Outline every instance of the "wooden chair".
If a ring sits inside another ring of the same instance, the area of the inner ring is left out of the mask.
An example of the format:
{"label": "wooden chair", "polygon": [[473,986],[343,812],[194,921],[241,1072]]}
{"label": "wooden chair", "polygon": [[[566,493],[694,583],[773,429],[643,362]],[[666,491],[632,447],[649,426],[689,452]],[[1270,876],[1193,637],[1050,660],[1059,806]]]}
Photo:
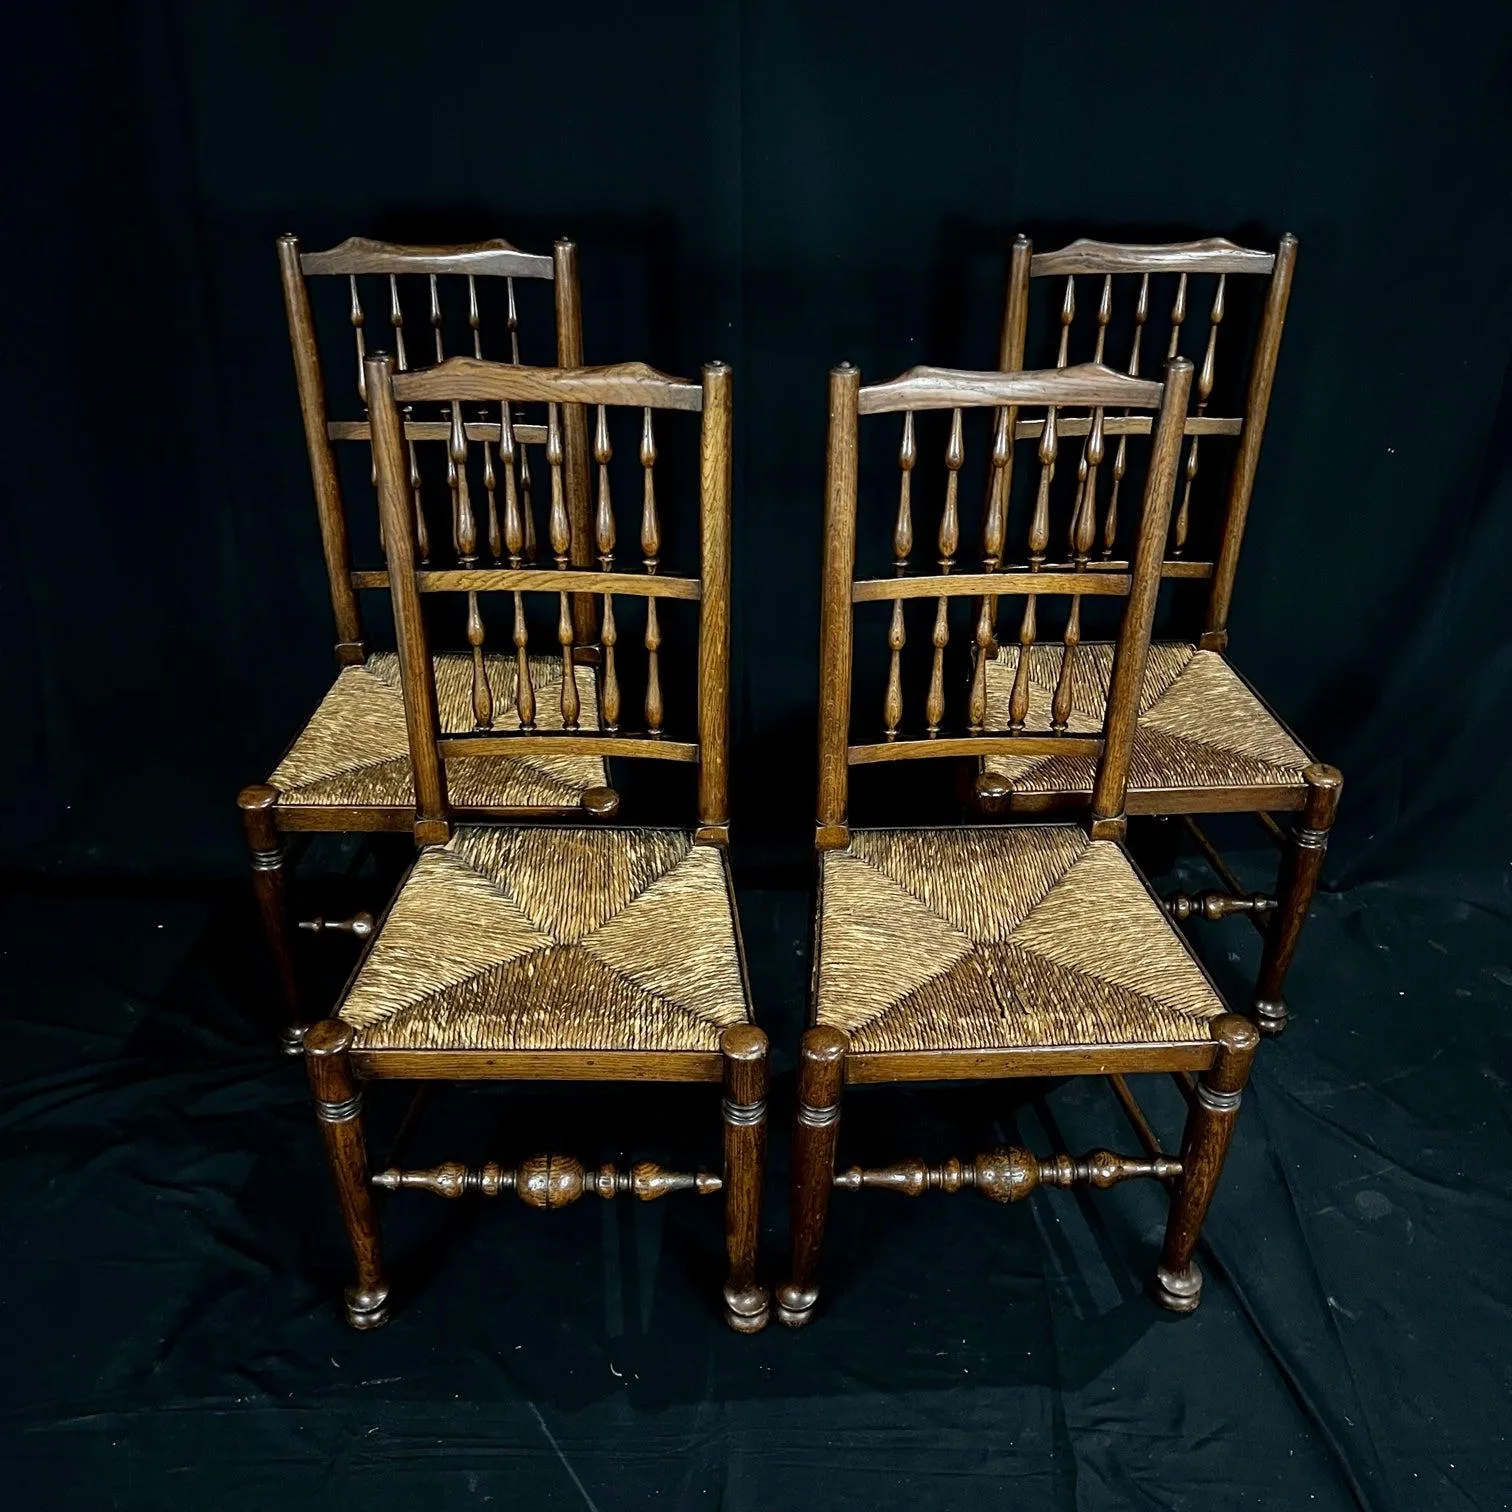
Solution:
{"label": "wooden chair", "polygon": [[[379,290],[401,372],[409,366],[401,289],[424,281],[430,341],[438,362],[446,353],[447,290],[465,278],[466,343],[477,358],[484,352],[479,280],[502,284],[510,359],[521,360],[516,280],[550,280],[554,297],[557,362],[569,368],[582,364],[582,340],[576,247],[558,240],[551,257],[523,253],[502,240],[454,247],[402,247],[355,237],[328,251],[302,254],[295,236],[284,235],[277,246],[299,396],[337,635],[338,678],[266,782],[246,787],[239,796],[260,911],[284,1000],[286,1050],[298,1053],[309,1014],[302,1004],[285,885],[284,833],[405,831],[413,821],[414,792],[396,657],[366,644],[358,592],[387,586],[384,570],[354,570],[335,443],[370,445],[367,418],[329,419],[328,391],[317,342],[310,279],[341,278],[357,357],[351,391],[364,406],[367,319],[362,290]],[[411,405],[404,424],[409,477],[418,486],[420,457],[447,447],[449,474],[458,477],[455,452],[473,441],[484,443],[483,500],[473,501],[464,474],[461,497],[453,500],[450,552],[421,512],[416,521],[421,559],[429,562],[432,546],[459,566],[537,557],[530,447],[546,448],[553,514],[565,507],[573,565],[589,562],[587,437],[584,410],[571,404],[532,424],[513,411],[507,430],[499,408],[484,406],[468,416],[456,405],[422,416]],[[469,816],[612,815],[617,804],[601,757],[524,754],[459,760],[452,767],[452,801]],[[435,660],[440,716],[446,730],[469,728],[471,662],[467,656],[442,652]],[[591,599],[579,597],[573,605],[580,699],[596,716],[595,626]],[[369,935],[373,920],[365,911],[349,921],[306,920],[303,929]],[[542,659],[533,672],[542,687],[561,677],[559,661]]]}
{"label": "wooden chair", "polygon": [[[1319,763],[1227,658],[1229,612],[1274,378],[1297,249],[1296,238],[1286,234],[1275,253],[1246,249],[1220,238],[1170,245],[1134,246],[1079,240],[1055,252],[1035,253],[1022,235],[1012,249],[999,361],[1006,372],[1023,368],[1032,280],[1053,279],[1058,293],[1058,366],[1065,366],[1076,344],[1077,278],[1096,298],[1083,343],[1102,362],[1116,315],[1133,377],[1161,350],[1176,356],[1186,329],[1198,326],[1202,348],[1194,410],[1187,419],[1184,468],[1161,573],[1166,582],[1206,586],[1201,633],[1186,641],[1157,642],[1151,647],[1129,775],[1128,814],[1180,815],[1225,888],[1167,900],[1174,917],[1214,919],[1243,912],[1265,940],[1252,1009],[1262,1031],[1280,1034],[1288,1020],[1284,983],[1318,879],[1343,784],[1337,769]],[[1094,787],[1093,757],[990,757],[980,762],[974,797],[981,812],[1051,812],[1086,803]],[[1107,455],[1092,456],[1087,420],[1062,425],[1062,437],[1082,436],[1080,468],[1092,478],[1100,564],[1118,560],[1123,532],[1119,496],[1134,438],[1149,431],[1146,416],[1107,417]],[[1208,412],[1217,381],[1219,336],[1233,278],[1266,280],[1242,411],[1229,417]],[[1284,853],[1275,896],[1247,893],[1196,820],[1197,814],[1253,812]],[[989,704],[1000,711],[1018,674],[1021,652],[1017,646],[993,647],[986,664]],[[1098,650],[1099,678],[1089,684],[1075,711],[1082,722],[1100,718],[1111,647]],[[1216,502],[1209,560],[1192,556],[1202,494]],[[1029,681],[1047,696],[1058,672],[1052,656],[1041,646],[1030,652]],[[1211,287],[1205,317],[1188,321],[1189,296],[1200,281]],[[1288,838],[1271,815],[1299,811],[1302,820]]]}
{"label": "wooden chair", "polygon": [[[754,1272],[765,1135],[767,1040],[753,1020],[726,850],[730,586],[731,370],[720,363],[704,368],[702,385],[669,378],[641,365],[556,371],[453,358],[430,370],[397,374],[387,357],[368,357],[366,374],[416,800],[410,817],[421,849],[331,1019],[310,1027],[303,1048],[356,1271],[345,1316],[358,1329],[382,1324],[389,1308],[372,1190],[424,1189],[447,1198],[510,1191],[532,1207],[561,1208],[585,1192],[653,1199],[671,1191],[723,1192],[728,1260],[725,1317],[740,1332],[764,1327],[769,1301]],[[607,435],[605,406],[634,406],[645,440],[641,530],[645,570],[613,571],[614,515],[604,469],[595,514],[601,569],[572,569],[560,515],[553,528],[557,567],[420,568],[400,405],[421,401],[509,403],[528,400],[599,406],[598,435]],[[646,1163],[588,1170],[566,1155],[535,1155],[510,1168],[493,1163],[367,1173],[361,1110],[359,1079],[723,1081],[724,1174],[670,1172]],[[697,827],[692,829],[458,824],[448,791],[457,760],[503,754],[602,758],[611,755],[697,764]],[[651,418],[662,410],[700,413],[701,567],[697,578],[662,572]],[[524,598],[543,594],[556,601],[561,663],[573,659],[572,593],[602,596],[602,727],[580,728],[583,709],[565,675],[550,689],[535,687]],[[437,682],[421,610],[423,595],[465,594],[472,633],[472,733],[442,733]],[[696,602],[698,621],[696,740],[666,735],[658,608]],[[622,728],[615,600],[645,600],[647,668],[644,729]],[[486,654],[480,597],[495,592],[513,597],[513,661]],[[561,717],[547,725],[548,692]],[[517,690],[511,698],[495,696],[500,681]]]}
{"label": "wooden chair", "polygon": [[[891,382],[865,388],[849,365],[831,372],[821,647],[817,845],[820,865],[810,1026],[802,1038],[794,1157],[791,1277],[778,1291],[778,1317],[796,1327],[813,1317],[822,1231],[832,1189],[880,1188],[909,1195],[974,1188],[996,1201],[1014,1201],[1040,1186],[1108,1185],[1141,1175],[1172,1183],[1171,1217],[1155,1282],[1158,1301],[1179,1313],[1196,1308],[1202,1283],[1192,1253],[1219,1176],[1258,1036],[1248,1019],[1231,1013],[1124,851],[1125,791],[1193,367],[1174,358],[1161,385],[1091,365],[1005,375],[918,368]],[[834,1170],[843,1084],[1080,1075],[1108,1076],[1145,1153],[1035,1156],[1017,1147],[932,1166],[915,1159],[879,1169]],[[1085,823],[853,830],[847,817],[849,769],[862,764],[991,754],[1091,761],[1094,793]],[[1068,405],[1090,411],[1091,455],[1104,441],[1108,412],[1159,411],[1132,563],[1100,571],[1088,560],[1094,536],[1089,490],[1075,486],[1067,565],[1046,563],[1060,411]],[[967,599],[980,651],[987,651],[998,598],[1023,599],[1021,645],[1036,647],[1044,598],[1070,596],[1056,688],[1042,701],[1023,677],[1010,694],[1007,732],[988,732],[984,655],[977,657],[962,734],[944,725],[950,598]],[[989,571],[955,571],[960,543],[956,480],[964,455],[962,410],[996,409],[991,465],[999,486],[989,498],[1006,502],[1011,428],[1024,405],[1047,405],[1037,430],[1041,465],[1025,565],[1003,564],[1003,513],[989,502],[982,536]],[[855,578],[859,416],[903,413],[903,564],[893,578]],[[952,411],[938,572],[907,570],[916,410]],[[882,738],[850,742],[853,617],[870,604],[892,606]],[[1111,661],[1110,691],[1095,727],[1072,727],[1071,715],[1090,654],[1079,642],[1083,600],[1126,598]],[[1130,1072],[1174,1072],[1191,1107],[1179,1158],[1163,1154],[1125,1079]],[[935,607],[923,720],[905,721],[900,669],[905,605],[921,598]]]}

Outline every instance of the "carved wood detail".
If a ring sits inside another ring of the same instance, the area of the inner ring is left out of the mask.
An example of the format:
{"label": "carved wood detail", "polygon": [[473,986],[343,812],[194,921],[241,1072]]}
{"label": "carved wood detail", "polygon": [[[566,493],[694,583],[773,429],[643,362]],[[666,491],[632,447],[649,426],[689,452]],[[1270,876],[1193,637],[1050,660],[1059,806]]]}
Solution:
{"label": "carved wood detail", "polygon": [[470,1194],[494,1197],[511,1190],[527,1205],[547,1211],[567,1207],[586,1193],[607,1199],[629,1194],[641,1201],[652,1201],[674,1192],[691,1191],[704,1196],[722,1191],[722,1177],[702,1171],[688,1173],[672,1171],[649,1161],[636,1162],[624,1171],[609,1162],[589,1171],[576,1157],[545,1154],[528,1157],[511,1170],[491,1161],[475,1169],[461,1162],[448,1162],[429,1168],[411,1170],[389,1169],[372,1175],[372,1185],[384,1190],[423,1190],[451,1200]]}

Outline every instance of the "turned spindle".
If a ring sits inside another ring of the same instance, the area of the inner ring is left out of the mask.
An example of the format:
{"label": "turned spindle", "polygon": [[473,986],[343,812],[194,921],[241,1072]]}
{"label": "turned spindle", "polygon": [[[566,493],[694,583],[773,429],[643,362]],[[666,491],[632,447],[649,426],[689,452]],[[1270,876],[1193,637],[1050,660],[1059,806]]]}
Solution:
{"label": "turned spindle", "polygon": [[617,628],[614,615],[613,596],[606,593],[603,597],[603,611],[600,634],[603,670],[601,696],[601,712],[603,728],[611,732],[618,729],[621,705],[621,693],[618,681],[615,657],[617,642]]}
{"label": "turned spindle", "polygon": [[461,1162],[448,1162],[429,1168],[410,1170],[389,1169],[372,1175],[372,1185],[387,1191],[421,1190],[453,1201],[469,1194],[495,1198],[504,1192],[514,1192],[524,1204],[542,1210],[561,1210],[588,1194],[608,1200],[626,1194],[646,1203],[683,1190],[706,1196],[722,1191],[721,1177],[702,1171],[690,1173],[672,1171],[648,1161],[635,1162],[627,1171],[608,1163],[589,1170],[575,1157],[547,1154],[528,1157],[512,1170],[491,1161],[475,1169]]}
{"label": "turned spindle", "polygon": [[[1226,275],[1219,275],[1210,312],[1208,337],[1203,360],[1196,382],[1197,395],[1196,416],[1205,415],[1215,380],[1216,345],[1219,327],[1224,317]],[[1184,551],[1189,531],[1191,497],[1195,480],[1198,474],[1200,437],[1194,434],[1189,438],[1182,495],[1176,514],[1173,529],[1172,555],[1179,556]]]}
{"label": "turned spindle", "polygon": [[557,637],[561,648],[562,672],[560,707],[563,730],[574,730],[578,728],[580,712],[580,699],[576,682],[573,652],[574,632],[570,609],[570,596],[566,592],[559,594],[559,619]]}
{"label": "turned spindle", "polygon": [[[1038,448],[1040,468],[1034,511],[1031,521],[1028,544],[1030,571],[1037,572],[1043,567],[1049,539],[1049,502],[1058,451],[1057,418],[1055,407],[1049,407],[1046,412]],[[1015,731],[1023,730],[1029,707],[1032,649],[1037,639],[1037,595],[1026,594],[1019,635],[1019,655],[1009,701],[1009,728]]]}
{"label": "turned spindle", "polygon": [[515,466],[515,445],[509,402],[505,401],[500,404],[501,425],[499,447],[499,455],[503,478],[504,500],[503,542],[510,566],[517,568],[522,565],[525,542],[524,527],[516,481]]}
{"label": "turned spindle", "polygon": [[906,641],[904,620],[903,601],[898,599],[893,601],[888,637],[890,658],[888,679],[884,703],[884,722],[886,739],[896,739],[903,712],[901,670],[901,655]]}
{"label": "turned spindle", "polygon": [[644,564],[648,573],[654,573],[657,569],[661,548],[661,530],[657,508],[654,470],[657,459],[651,407],[644,407],[639,458],[643,471],[643,487],[640,541]]}
{"label": "turned spindle", "polygon": [[598,491],[595,524],[596,543],[601,567],[606,571],[611,570],[616,539],[615,525],[612,507],[609,467],[612,459],[612,451],[607,422],[607,409],[601,404],[597,409],[595,437],[595,457],[598,468]]}
{"label": "turned spindle", "polygon": [[835,1174],[834,1185],[844,1190],[881,1189],[915,1198],[933,1190],[951,1195],[972,1188],[995,1202],[1009,1203],[1021,1200],[1042,1186],[1065,1188],[1081,1183],[1104,1189],[1129,1179],[1148,1177],[1164,1181],[1181,1175],[1181,1161],[1163,1156],[1145,1158],[1125,1156],[1101,1149],[1078,1158],[1062,1154],[1043,1159],[1020,1147],[998,1148],[964,1161],[952,1158],[934,1166],[916,1158],[873,1170],[856,1167]]}
{"label": "turned spindle", "polygon": [[516,659],[516,707],[522,730],[533,730],[535,726],[535,699],[528,650],[528,636],[522,592],[513,593],[514,614],[513,637]]}
{"label": "turned spindle", "polygon": [[547,457],[550,475],[549,541],[558,567],[564,569],[568,567],[571,541],[569,518],[565,503],[563,464],[564,455],[559,405],[551,403],[548,407]]}
{"label": "turned spindle", "polygon": [[[1119,492],[1127,467],[1128,435],[1123,433],[1119,438],[1112,465],[1110,495],[1104,523],[1102,556],[1104,560],[1112,558],[1117,533]],[[1134,327],[1128,373],[1132,377],[1139,377],[1142,338],[1149,311],[1149,273],[1142,275],[1134,316]]]}
{"label": "turned spindle", "polygon": [[491,729],[493,722],[493,697],[488,678],[484,649],[485,635],[478,594],[469,591],[466,633],[472,656],[472,702],[476,729]]}
{"label": "turned spindle", "polygon": [[467,455],[467,442],[461,402],[452,400],[448,452],[448,483],[452,500],[453,542],[459,564],[465,567],[477,562],[477,542],[476,523],[471,504],[466,473]]}
{"label": "turned spindle", "polygon": [[1075,283],[1074,275],[1067,278],[1060,314],[1060,330],[1056,368],[1066,368],[1068,361],[1070,329],[1075,317]]}
{"label": "turned spindle", "polygon": [[893,537],[895,566],[900,572],[906,568],[913,544],[911,493],[911,478],[917,459],[914,413],[906,410],[903,419],[903,426],[898,459],[900,471],[899,501]]}
{"label": "turned spindle", "polygon": [[646,598],[646,624],[644,640],[648,663],[645,703],[646,734],[658,738],[663,732],[664,709],[660,675],[659,653],[661,641],[656,598]]}

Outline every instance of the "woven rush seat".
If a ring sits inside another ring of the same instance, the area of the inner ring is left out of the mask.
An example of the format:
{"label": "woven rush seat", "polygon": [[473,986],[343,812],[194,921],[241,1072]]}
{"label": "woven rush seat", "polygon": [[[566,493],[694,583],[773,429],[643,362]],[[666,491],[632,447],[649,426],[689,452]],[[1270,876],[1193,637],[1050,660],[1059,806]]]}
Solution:
{"label": "woven rush seat", "polygon": [[695,844],[685,831],[658,829],[476,826],[459,828],[446,846],[425,850],[404,882],[338,1013],[355,1030],[354,1049],[471,1050],[718,1051],[722,1030],[752,1019],[737,942],[728,869],[720,848]]}
{"label": "woven rush seat", "polygon": [[1215,990],[1116,843],[1090,840],[1079,825],[852,831],[847,848],[823,853],[816,1023],[844,1031],[852,1053],[1207,1042],[1210,1021],[1227,1010]]}
{"label": "woven rush seat", "polygon": [[[397,655],[374,652],[361,665],[345,667],[270,778],[282,804],[321,807],[414,808],[415,798]],[[587,788],[608,786],[604,762],[596,756],[523,756],[515,757],[457,757],[446,763],[450,801],[460,809],[577,809]],[[443,734],[468,734],[474,730],[471,656],[444,653],[434,658],[439,719]],[[555,657],[531,658],[537,729],[560,730],[561,662]],[[517,724],[517,672],[512,658],[491,655],[485,662],[494,701],[494,727],[506,730]],[[592,667],[574,668],[581,706],[580,729],[598,729],[597,691]]]}
{"label": "woven rush seat", "polygon": [[[1178,642],[1150,646],[1129,777],[1129,793],[1163,789],[1304,788],[1303,769],[1312,761],[1221,655]],[[1096,768],[1095,756],[1070,755],[1039,757],[986,757],[982,769],[1005,780],[1013,791],[1026,794],[1091,794]],[[1112,643],[1089,643],[1079,647],[1073,663],[1071,733],[1101,734],[1113,656]],[[1059,646],[1043,644],[1030,648],[1028,727],[1047,728],[1063,655]],[[1006,729],[1020,647],[1001,645],[987,663],[987,729]]]}

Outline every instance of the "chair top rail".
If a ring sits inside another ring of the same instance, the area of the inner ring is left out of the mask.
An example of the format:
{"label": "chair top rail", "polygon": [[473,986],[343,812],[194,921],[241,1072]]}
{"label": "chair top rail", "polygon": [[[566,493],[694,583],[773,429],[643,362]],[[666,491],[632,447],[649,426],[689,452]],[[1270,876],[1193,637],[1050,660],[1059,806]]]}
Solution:
{"label": "chair top rail", "polygon": [[465,274],[550,279],[555,275],[552,256],[528,253],[499,238],[477,243],[439,246],[413,246],[394,244],[362,237],[352,237],[325,251],[301,253],[300,266],[306,275],[413,274]]}
{"label": "chair top rail", "polygon": [[398,403],[433,401],[537,401],[590,405],[614,405],[699,412],[704,408],[702,384],[672,377],[640,362],[570,369],[532,367],[482,360],[469,356],[454,356],[433,367],[392,374],[393,392]]}
{"label": "chair top rail", "polygon": [[1161,382],[1134,378],[1097,363],[1085,363],[1054,370],[995,373],[918,366],[889,381],[860,388],[858,409],[861,414],[982,406],[1065,406],[1159,408],[1163,390]]}
{"label": "chair top rail", "polygon": [[1078,239],[1060,249],[1031,256],[1030,277],[1084,274],[1151,273],[1271,274],[1276,260],[1273,253],[1242,247],[1220,236],[1190,241],[1164,244],[1111,243],[1087,238]]}

